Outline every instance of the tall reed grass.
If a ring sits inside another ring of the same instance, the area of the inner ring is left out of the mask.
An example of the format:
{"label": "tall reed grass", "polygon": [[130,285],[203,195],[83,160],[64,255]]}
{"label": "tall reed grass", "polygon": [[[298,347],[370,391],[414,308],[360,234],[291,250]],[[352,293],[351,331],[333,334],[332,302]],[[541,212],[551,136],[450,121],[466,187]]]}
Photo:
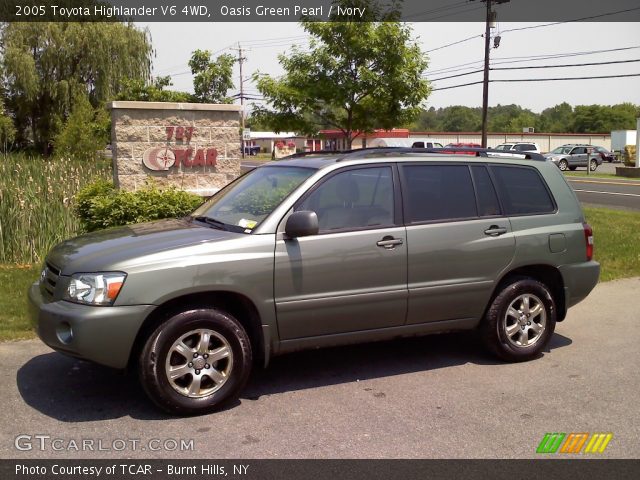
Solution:
{"label": "tall reed grass", "polygon": [[109,160],[81,161],[67,158],[45,159],[18,153],[0,154],[0,263],[9,264],[25,264],[41,262],[49,249],[55,244],[80,232],[80,222],[74,212],[74,196],[85,184],[97,178],[111,178],[111,168]]}

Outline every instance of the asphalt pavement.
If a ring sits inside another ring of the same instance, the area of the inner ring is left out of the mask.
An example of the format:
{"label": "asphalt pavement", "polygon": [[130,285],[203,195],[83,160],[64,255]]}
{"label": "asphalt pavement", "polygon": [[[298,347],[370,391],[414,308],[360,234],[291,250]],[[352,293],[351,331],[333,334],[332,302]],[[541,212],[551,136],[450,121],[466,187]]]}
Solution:
{"label": "asphalt pavement", "polygon": [[[123,376],[111,370],[55,353],[36,340],[0,343],[0,458],[109,458],[113,457],[240,458],[524,458],[540,456],[534,452],[546,432],[613,433],[612,441],[598,458],[640,458],[640,429],[638,399],[640,384],[638,336],[640,277],[599,284],[588,298],[570,311],[567,320],[559,324],[548,350],[535,361],[516,364],[501,363],[486,354],[473,333],[450,334],[298,353],[276,358],[268,369],[255,372],[240,400],[223,411],[202,417],[174,418],[159,412],[145,397],[134,376]],[[193,450],[183,452],[173,446],[183,440],[187,446],[193,439]],[[91,441],[94,449],[83,451],[82,441]],[[161,445],[170,450],[150,450]],[[119,451],[124,441],[128,448]],[[559,453],[553,457],[569,457]]]}
{"label": "asphalt pavement", "polygon": [[[608,208],[640,211],[640,179],[626,179],[622,177],[610,178],[599,178],[592,176],[587,176],[586,169],[578,172],[584,174],[579,177],[575,176],[567,177],[572,188],[574,188],[581,203],[596,206],[600,206]],[[598,167],[597,173],[606,173],[615,174],[615,167],[621,164],[615,164],[605,163]]]}

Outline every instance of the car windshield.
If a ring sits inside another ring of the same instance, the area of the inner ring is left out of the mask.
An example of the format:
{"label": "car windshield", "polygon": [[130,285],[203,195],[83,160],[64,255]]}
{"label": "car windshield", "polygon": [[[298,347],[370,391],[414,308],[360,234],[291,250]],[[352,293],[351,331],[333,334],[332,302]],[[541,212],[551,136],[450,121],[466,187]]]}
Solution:
{"label": "car windshield", "polygon": [[216,194],[191,214],[194,219],[206,222],[215,227],[245,233],[250,233],[296,188],[316,171],[314,168],[298,167],[265,166],[253,170],[245,175]]}
{"label": "car windshield", "polygon": [[569,154],[571,151],[573,147],[561,146],[562,147],[558,147],[551,152],[551,153],[556,154]]}

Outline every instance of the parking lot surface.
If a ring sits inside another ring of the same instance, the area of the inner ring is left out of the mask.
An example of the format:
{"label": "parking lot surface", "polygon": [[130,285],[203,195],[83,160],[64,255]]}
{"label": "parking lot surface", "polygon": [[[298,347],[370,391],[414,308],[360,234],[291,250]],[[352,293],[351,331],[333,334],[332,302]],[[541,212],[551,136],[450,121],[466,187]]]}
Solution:
{"label": "parking lot surface", "polygon": [[[606,450],[597,458],[640,458],[640,423],[637,419],[640,385],[638,336],[640,277],[599,284],[589,298],[571,310],[565,322],[559,323],[549,349],[538,360],[517,364],[503,364],[486,355],[473,333],[451,334],[305,352],[276,358],[267,370],[255,372],[239,402],[220,412],[202,417],[176,418],[163,415],[145,397],[133,376],[124,376],[110,370],[55,353],[36,340],[0,343],[0,406],[0,458],[105,458],[109,457],[234,458],[524,458],[540,456],[534,452],[546,432],[609,432],[614,435]],[[169,440],[193,440],[192,451],[181,451]],[[45,450],[40,449],[36,434],[50,437]],[[125,451],[116,451],[114,440],[130,441]],[[81,451],[82,440],[94,440],[94,450]],[[19,435],[22,448],[31,445],[31,450],[19,450],[14,446]],[[52,439],[59,439],[57,451],[50,448]],[[130,439],[139,440],[136,449],[131,448]],[[99,441],[104,450],[95,451]]]}

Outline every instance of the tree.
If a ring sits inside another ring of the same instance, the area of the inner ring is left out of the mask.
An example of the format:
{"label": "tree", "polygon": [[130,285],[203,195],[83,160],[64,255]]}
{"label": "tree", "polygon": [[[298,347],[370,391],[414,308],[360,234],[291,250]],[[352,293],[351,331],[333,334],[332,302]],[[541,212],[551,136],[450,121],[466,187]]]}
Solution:
{"label": "tree", "polygon": [[56,136],[54,144],[57,153],[66,156],[84,159],[95,159],[98,151],[104,147],[108,141],[108,127],[110,120],[104,108],[93,109],[89,101],[85,96],[81,95],[74,102],[74,106],[60,133]]}
{"label": "tree", "polygon": [[140,101],[175,102],[189,102],[193,101],[193,97],[190,93],[170,90],[165,88],[173,85],[169,76],[160,76],[150,83],[140,79],[128,79],[123,82],[122,90],[116,97],[117,100]]}
{"label": "tree", "polygon": [[538,116],[531,111],[514,104],[509,105],[499,105],[489,108],[489,132],[521,132],[523,127],[534,127]]}
{"label": "tree", "polygon": [[211,60],[212,55],[209,51],[195,50],[192,54],[189,64],[191,72],[194,76],[194,96],[199,102],[206,103],[231,103],[232,99],[227,96],[228,90],[234,88],[234,84],[232,80],[233,70],[233,66],[236,60],[231,54],[223,54],[217,57],[216,61]]}
{"label": "tree", "polygon": [[[311,36],[309,51],[305,51],[295,46],[289,54],[279,56],[279,61],[285,72],[284,76],[278,79],[257,73],[254,78],[258,89],[268,103],[269,107],[256,107],[254,114],[279,131],[289,130],[309,134],[317,133],[320,128],[337,128],[343,133],[349,147],[354,137],[377,128],[389,129],[411,122],[420,111],[420,106],[430,93],[429,83],[422,75],[427,66],[427,59],[413,38],[409,27],[397,21],[397,10],[386,13],[374,10],[379,21],[316,22],[307,18],[300,23]],[[372,2],[360,2],[372,6]]]}
{"label": "tree", "polygon": [[455,132],[474,132],[480,130],[482,122],[480,109],[463,106],[452,106],[444,109],[443,114],[442,127],[444,131]]}
{"label": "tree", "polygon": [[16,130],[13,123],[12,119],[6,115],[3,103],[0,97],[0,149],[5,152],[8,148],[9,144],[13,143],[16,135]]}
{"label": "tree", "polygon": [[558,133],[563,132],[573,132],[573,107],[564,101],[563,103],[557,105],[543,110],[539,116],[536,126],[537,131],[544,132]]}
{"label": "tree", "polygon": [[595,105],[586,105],[576,106],[573,125],[575,132],[582,133],[594,133],[609,132],[613,130],[635,129],[636,125],[636,119],[639,112],[637,106],[628,103],[611,106]]}
{"label": "tree", "polygon": [[124,79],[147,79],[150,73],[152,49],[147,31],[140,30],[131,24],[102,22],[91,23],[55,22],[31,23],[3,23],[0,32],[0,49],[2,65],[2,80],[6,98],[6,106],[14,120],[19,142],[24,144],[32,142],[41,151],[49,154],[50,144],[60,131],[73,108],[75,100],[83,96],[95,107],[101,106],[120,92]]}

